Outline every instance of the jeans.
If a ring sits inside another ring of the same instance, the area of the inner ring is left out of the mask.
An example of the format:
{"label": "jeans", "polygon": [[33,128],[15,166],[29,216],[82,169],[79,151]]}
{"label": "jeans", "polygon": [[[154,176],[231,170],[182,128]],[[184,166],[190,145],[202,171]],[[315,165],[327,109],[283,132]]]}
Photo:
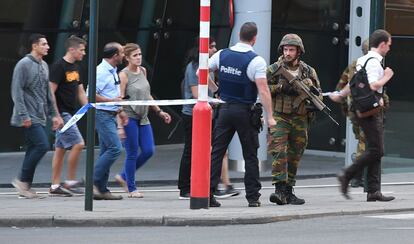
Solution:
{"label": "jeans", "polygon": [[192,140],[192,116],[187,115],[182,113],[182,117],[184,125],[184,147],[180,163],[178,182],[178,187],[180,190],[180,194],[183,195],[187,193],[190,193],[190,186],[191,166],[191,162]]}
{"label": "jeans", "polygon": [[[147,161],[153,154],[155,150],[154,140],[153,135],[152,128],[150,124],[144,125],[139,125],[140,121],[136,119],[130,118],[129,119],[128,123],[124,128],[126,134],[125,147],[126,153],[126,157],[123,170],[121,174],[122,178],[126,180],[129,192],[132,192],[136,190],[135,177],[136,170],[137,170],[147,162]],[[141,149],[139,154],[138,149]]]}
{"label": "jeans", "polygon": [[94,171],[94,184],[98,189],[102,193],[108,192],[107,185],[110,169],[112,165],[117,159],[120,156],[122,147],[120,140],[117,133],[117,128],[116,115],[106,112],[102,110],[96,110],[96,128],[98,135],[99,139],[100,151],[99,157],[95,164]]}
{"label": "jeans", "polygon": [[39,124],[32,124],[31,127],[24,129],[25,142],[27,147],[20,174],[19,173],[19,177],[20,181],[28,183],[30,186],[33,181],[35,170],[38,164],[49,148],[49,144],[46,131],[45,132],[45,127]]}

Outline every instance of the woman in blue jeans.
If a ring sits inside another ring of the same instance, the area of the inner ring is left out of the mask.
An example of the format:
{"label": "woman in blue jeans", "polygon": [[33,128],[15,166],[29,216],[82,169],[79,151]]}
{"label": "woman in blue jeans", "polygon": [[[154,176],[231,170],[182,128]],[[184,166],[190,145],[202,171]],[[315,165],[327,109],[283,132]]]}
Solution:
{"label": "woman in blue jeans", "polygon": [[[135,172],[154,154],[154,141],[152,129],[148,116],[148,112],[149,106],[124,106],[123,108],[129,118],[128,124],[123,127],[118,127],[118,133],[125,138],[125,143],[126,157],[124,167],[122,172],[115,176],[116,181],[120,183],[128,194],[129,198],[142,198],[143,194],[137,190],[135,182]],[[128,43],[124,47],[125,58],[128,64],[119,74],[121,85],[121,96],[126,97],[130,100],[152,100],[149,82],[146,77],[146,72],[145,68],[141,66],[142,60],[142,55],[140,47],[136,44],[132,43]],[[162,118],[166,124],[171,122],[171,116],[162,110],[157,106],[151,106],[158,116]]]}

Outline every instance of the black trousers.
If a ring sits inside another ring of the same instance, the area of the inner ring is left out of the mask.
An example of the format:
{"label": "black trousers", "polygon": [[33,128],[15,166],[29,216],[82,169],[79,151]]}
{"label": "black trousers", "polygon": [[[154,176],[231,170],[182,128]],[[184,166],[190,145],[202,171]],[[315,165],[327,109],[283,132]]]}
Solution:
{"label": "black trousers", "polygon": [[259,170],[257,154],[257,150],[259,146],[257,130],[253,127],[251,121],[250,122],[251,115],[250,111],[251,105],[243,104],[221,104],[217,111],[213,133],[211,170],[210,195],[216,190],[220,179],[222,166],[222,161],[229,144],[235,133],[237,131],[241,144],[243,153],[243,157],[245,161],[245,171],[244,182],[246,190],[246,199],[249,201],[259,200],[260,194],[261,184],[259,180]]}
{"label": "black trousers", "polygon": [[368,193],[372,193],[380,189],[380,175],[381,159],[384,153],[384,116],[382,111],[376,115],[366,118],[357,118],[357,122],[361,127],[365,135],[366,139],[366,148],[365,152],[360,155],[355,161],[355,163],[348,167],[345,171],[345,176],[348,180],[353,178],[356,175],[363,170],[364,167],[367,167],[367,175]]}
{"label": "black trousers", "polygon": [[192,140],[192,116],[182,114],[182,116],[184,127],[184,147],[181,159],[179,171],[178,183],[178,187],[180,190],[180,194],[190,193],[190,186],[191,166],[191,162]]}

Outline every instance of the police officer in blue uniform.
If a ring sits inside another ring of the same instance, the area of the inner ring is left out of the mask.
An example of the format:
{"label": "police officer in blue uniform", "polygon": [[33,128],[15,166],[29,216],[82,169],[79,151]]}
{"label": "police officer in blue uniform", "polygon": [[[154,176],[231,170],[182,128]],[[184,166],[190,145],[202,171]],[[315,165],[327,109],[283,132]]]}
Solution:
{"label": "police officer in blue uniform", "polygon": [[[241,27],[239,37],[240,41],[234,46],[219,51],[210,58],[209,63],[210,71],[218,71],[219,89],[219,94],[221,99],[227,103],[221,104],[217,110],[215,126],[213,132],[212,153],[211,172],[210,207],[220,207],[221,204],[216,200],[212,194],[218,186],[222,165],[222,161],[228,146],[235,132],[238,133],[242,147],[243,155],[245,162],[245,175],[244,180],[246,191],[246,197],[249,207],[259,207],[260,203],[259,199],[260,195],[261,184],[259,180],[259,171],[257,154],[257,150],[259,146],[258,138],[261,122],[260,118],[261,110],[260,106],[255,105],[258,95],[263,106],[268,115],[272,114],[270,90],[267,85],[266,72],[267,65],[264,59],[255,53],[252,46],[256,43],[257,27],[254,22],[246,22]],[[276,124],[272,116],[268,116],[267,122],[270,127]]]}

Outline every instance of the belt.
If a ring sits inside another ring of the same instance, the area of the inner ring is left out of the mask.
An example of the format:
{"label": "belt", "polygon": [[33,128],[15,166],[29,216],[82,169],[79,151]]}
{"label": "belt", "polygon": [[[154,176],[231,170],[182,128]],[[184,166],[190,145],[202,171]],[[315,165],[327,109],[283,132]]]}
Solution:
{"label": "belt", "polygon": [[232,107],[239,108],[250,108],[254,105],[253,104],[237,103],[224,103],[219,105],[222,108],[228,108]]}
{"label": "belt", "polygon": [[120,112],[118,111],[104,110],[100,109],[99,111],[101,111],[112,115],[115,116]]}

